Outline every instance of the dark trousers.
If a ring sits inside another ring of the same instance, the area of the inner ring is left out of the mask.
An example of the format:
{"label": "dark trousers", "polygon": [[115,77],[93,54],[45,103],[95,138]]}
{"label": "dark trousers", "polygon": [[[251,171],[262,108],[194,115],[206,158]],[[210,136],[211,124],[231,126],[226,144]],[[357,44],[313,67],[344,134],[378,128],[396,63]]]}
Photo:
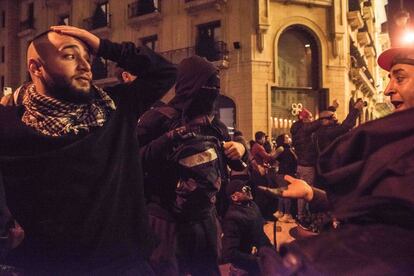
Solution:
{"label": "dark trousers", "polygon": [[181,272],[190,274],[195,276],[212,275],[220,275],[218,264],[218,254],[221,250],[219,237],[220,231],[219,225],[215,209],[211,213],[209,217],[199,221],[192,221],[178,224],[177,227],[177,252]]}

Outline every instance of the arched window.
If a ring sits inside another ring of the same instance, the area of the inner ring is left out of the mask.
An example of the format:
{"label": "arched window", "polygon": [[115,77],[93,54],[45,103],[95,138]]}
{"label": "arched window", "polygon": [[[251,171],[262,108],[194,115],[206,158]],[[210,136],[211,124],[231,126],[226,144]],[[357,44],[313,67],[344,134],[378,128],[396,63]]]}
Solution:
{"label": "arched window", "polygon": [[228,97],[227,97],[223,95],[219,95],[216,106],[216,115],[227,127],[230,134],[233,134],[236,124],[236,107],[234,101]]}
{"label": "arched window", "polygon": [[321,89],[321,84],[320,51],[319,44],[313,32],[306,27],[301,25],[293,25],[284,30],[277,42],[277,86],[272,87],[271,102],[271,119],[272,137],[285,133],[289,133],[290,128],[292,124],[297,118],[297,113],[302,106],[309,110],[315,115],[321,110],[326,108],[327,96],[327,89]]}
{"label": "arched window", "polygon": [[291,27],[283,32],[278,42],[278,64],[279,86],[284,87],[297,87],[318,88],[319,84],[318,73],[319,53],[314,37],[302,28],[296,27]]}

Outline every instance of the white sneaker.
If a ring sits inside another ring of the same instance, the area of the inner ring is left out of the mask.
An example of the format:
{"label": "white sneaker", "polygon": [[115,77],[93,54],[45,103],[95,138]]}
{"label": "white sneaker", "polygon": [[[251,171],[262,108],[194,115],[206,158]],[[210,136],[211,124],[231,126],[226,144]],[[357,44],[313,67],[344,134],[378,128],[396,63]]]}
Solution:
{"label": "white sneaker", "polygon": [[284,213],[279,211],[276,211],[273,215],[274,217],[278,219],[284,216]]}

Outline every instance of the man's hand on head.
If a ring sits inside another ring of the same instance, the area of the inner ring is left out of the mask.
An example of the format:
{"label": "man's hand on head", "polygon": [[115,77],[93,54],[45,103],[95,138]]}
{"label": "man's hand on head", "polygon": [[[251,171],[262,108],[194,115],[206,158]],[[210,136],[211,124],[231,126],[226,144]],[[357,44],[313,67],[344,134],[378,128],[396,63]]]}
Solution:
{"label": "man's hand on head", "polygon": [[92,49],[94,55],[95,54],[96,54],[99,48],[100,42],[100,38],[86,30],[71,26],[64,25],[60,25],[58,26],[51,26],[50,29],[55,32],[60,34],[69,35],[77,38],[81,40],[85,43]]}

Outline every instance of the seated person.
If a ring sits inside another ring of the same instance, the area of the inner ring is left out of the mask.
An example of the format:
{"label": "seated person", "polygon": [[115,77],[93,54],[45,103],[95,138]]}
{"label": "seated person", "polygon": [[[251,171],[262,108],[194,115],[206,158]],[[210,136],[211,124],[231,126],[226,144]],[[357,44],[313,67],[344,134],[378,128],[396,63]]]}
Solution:
{"label": "seated person", "polygon": [[253,202],[253,198],[251,193],[251,189],[245,181],[239,180],[232,180],[226,188],[226,193],[231,202],[223,221],[223,260],[231,263],[237,268],[247,271],[251,275],[260,275],[258,259],[256,255],[252,254],[253,247],[259,248],[265,246],[272,246],[269,240],[264,232],[263,227],[265,222],[261,214],[257,205]]}

